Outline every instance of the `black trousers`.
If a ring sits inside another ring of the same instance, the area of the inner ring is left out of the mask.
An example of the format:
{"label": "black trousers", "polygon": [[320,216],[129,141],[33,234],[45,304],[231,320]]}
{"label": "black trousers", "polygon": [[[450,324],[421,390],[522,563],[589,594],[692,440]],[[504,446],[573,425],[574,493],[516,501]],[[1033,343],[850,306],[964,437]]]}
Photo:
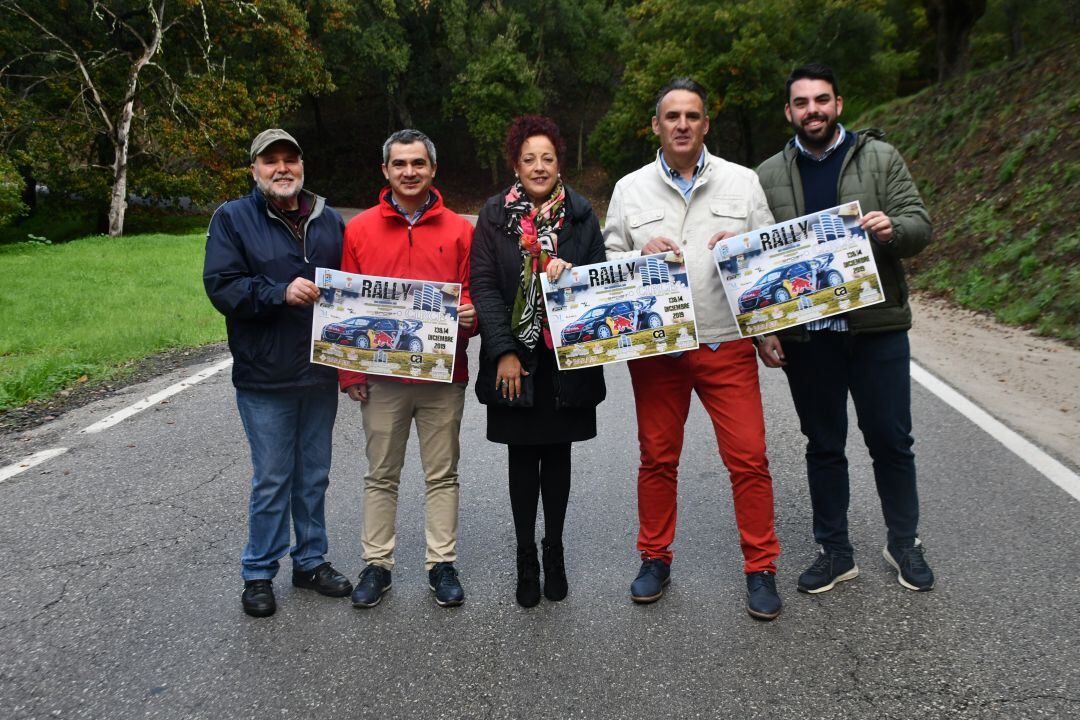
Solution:
{"label": "black trousers", "polygon": [[815,540],[828,551],[852,552],[853,548],[848,535],[849,479],[845,450],[848,430],[847,397],[851,393],[859,426],[873,462],[874,478],[888,532],[888,543],[895,548],[911,547],[917,537],[919,510],[912,434],[909,343],[906,331],[853,335],[849,332],[811,331],[809,342],[787,342],[782,345],[787,361],[785,369],[803,435],[807,438],[806,456]]}
{"label": "black trousers", "polygon": [[541,445],[508,445],[509,463],[509,490],[517,544],[520,549],[535,545],[535,527],[539,498],[543,498],[545,537],[549,544],[561,544],[570,487],[571,443]]}

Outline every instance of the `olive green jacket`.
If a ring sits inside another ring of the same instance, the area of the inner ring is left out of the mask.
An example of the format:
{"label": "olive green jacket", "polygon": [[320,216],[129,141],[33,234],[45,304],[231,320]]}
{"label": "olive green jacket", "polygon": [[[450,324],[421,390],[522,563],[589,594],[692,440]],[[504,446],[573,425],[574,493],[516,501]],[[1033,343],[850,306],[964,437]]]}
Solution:
{"label": "olive green jacket", "polygon": [[[852,333],[882,332],[910,329],[911,315],[902,258],[915,256],[930,242],[932,231],[929,216],[905,163],[896,149],[881,140],[885,133],[876,129],[858,130],[856,144],[843,161],[838,187],[838,205],[858,199],[863,215],[878,209],[888,215],[893,224],[892,240],[886,244],[870,241],[885,297],[884,302],[851,311],[845,315]],[[802,185],[796,160],[798,152],[792,140],[780,152],[763,162],[756,170],[777,224],[806,214]],[[804,325],[778,333],[786,339],[807,339],[808,333]]]}

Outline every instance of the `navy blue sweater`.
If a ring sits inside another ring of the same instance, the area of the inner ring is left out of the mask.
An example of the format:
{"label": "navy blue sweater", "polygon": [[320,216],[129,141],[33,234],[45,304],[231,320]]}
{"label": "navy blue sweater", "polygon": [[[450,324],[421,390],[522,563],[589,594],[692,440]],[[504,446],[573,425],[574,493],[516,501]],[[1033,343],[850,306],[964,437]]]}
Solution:
{"label": "navy blue sweater", "polygon": [[838,202],[838,189],[840,174],[844,160],[856,143],[856,132],[845,132],[845,141],[825,159],[820,162],[806,157],[800,152],[796,160],[803,187],[805,214],[811,214],[836,206]]}

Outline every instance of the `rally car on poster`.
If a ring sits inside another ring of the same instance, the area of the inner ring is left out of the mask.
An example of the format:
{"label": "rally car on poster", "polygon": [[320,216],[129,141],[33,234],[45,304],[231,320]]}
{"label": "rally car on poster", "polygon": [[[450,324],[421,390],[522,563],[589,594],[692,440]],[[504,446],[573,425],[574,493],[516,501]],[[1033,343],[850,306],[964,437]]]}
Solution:
{"label": "rally car on poster", "polygon": [[842,284],[844,280],[843,273],[829,266],[833,259],[833,253],[825,253],[810,259],[796,262],[776,269],[761,277],[755,284],[740,295],[739,300],[740,312],[749,312],[759,308],[782,303],[804,294]]}
{"label": "rally car on poster", "polygon": [[424,352],[423,340],[414,333],[423,325],[418,321],[362,316],[356,316],[340,322],[329,323],[322,329],[321,340],[339,345],[361,349],[377,349],[406,350],[413,353]]}
{"label": "rally car on poster", "polygon": [[593,307],[579,318],[564,327],[561,334],[564,345],[593,340],[610,338],[616,335],[635,332],[650,328],[655,329],[663,326],[663,318],[657,313],[650,310],[657,300],[653,296],[634,300],[626,300],[607,303]]}

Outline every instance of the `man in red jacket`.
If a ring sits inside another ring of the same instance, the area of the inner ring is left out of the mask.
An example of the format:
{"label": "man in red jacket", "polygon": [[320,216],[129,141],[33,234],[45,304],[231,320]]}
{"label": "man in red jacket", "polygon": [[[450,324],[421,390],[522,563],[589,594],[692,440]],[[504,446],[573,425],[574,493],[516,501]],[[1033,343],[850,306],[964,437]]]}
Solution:
{"label": "man in red jacket", "polygon": [[351,273],[462,284],[458,312],[460,330],[452,382],[446,383],[368,375],[340,369],[339,384],[352,400],[361,401],[368,470],[364,478],[362,549],[365,567],[351,596],[354,607],[373,607],[391,586],[396,534],[395,525],[399,482],[411,426],[415,420],[426,482],[426,562],[429,584],[440,607],[460,605],[465,597],[455,569],[459,487],[458,483],[459,433],[468,378],[467,339],[476,329],[476,314],[469,295],[469,260],[473,229],[468,221],[444,207],[440,194],[431,186],[436,172],[436,150],[428,136],[408,128],[392,134],[383,145],[383,172],[390,186],[381,191],[378,204],[355,217],[345,229],[341,270]]}

